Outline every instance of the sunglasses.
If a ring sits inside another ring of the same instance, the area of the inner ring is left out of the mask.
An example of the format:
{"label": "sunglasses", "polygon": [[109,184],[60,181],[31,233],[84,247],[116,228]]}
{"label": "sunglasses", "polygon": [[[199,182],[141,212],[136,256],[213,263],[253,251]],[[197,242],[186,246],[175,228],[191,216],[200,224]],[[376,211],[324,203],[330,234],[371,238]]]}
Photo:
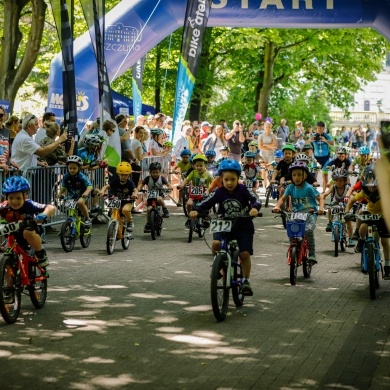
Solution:
{"label": "sunglasses", "polygon": [[32,115],[30,119],[28,121],[26,125],[26,127],[28,127],[31,121],[36,119],[36,116],[34,115]]}
{"label": "sunglasses", "polygon": [[0,118],[4,117],[5,113],[0,113]]}

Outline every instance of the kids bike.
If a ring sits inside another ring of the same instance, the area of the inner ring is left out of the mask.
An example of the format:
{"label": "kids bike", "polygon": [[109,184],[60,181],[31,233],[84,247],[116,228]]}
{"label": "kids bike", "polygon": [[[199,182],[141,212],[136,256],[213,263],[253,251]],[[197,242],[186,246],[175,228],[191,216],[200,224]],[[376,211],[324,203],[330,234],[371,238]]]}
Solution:
{"label": "kids bike", "polygon": [[92,233],[90,227],[86,227],[79,210],[77,206],[77,200],[69,198],[63,198],[64,204],[68,215],[66,220],[62,225],[60,234],[60,238],[62,247],[65,252],[71,252],[74,248],[76,239],[80,239],[81,247],[87,248],[90,244]]}
{"label": "kids bike", "polygon": [[338,258],[339,250],[339,245],[341,251],[344,252],[346,248],[347,242],[347,231],[345,222],[343,216],[344,216],[345,204],[341,202],[337,205],[330,205],[331,221],[331,233],[332,231],[331,239],[334,244],[334,256]]}
{"label": "kids bike", "polygon": [[[189,218],[188,221],[188,226],[189,232],[188,239],[188,243],[192,242],[193,233],[197,233],[199,238],[201,238],[204,236],[205,230],[209,225],[209,221],[208,217],[199,216],[195,219]],[[188,190],[189,198],[193,200],[194,206],[202,200],[205,194],[206,188],[201,186],[189,186]]]}
{"label": "kids bike", "polygon": [[45,305],[47,294],[47,274],[45,269],[39,266],[36,258],[29,253],[30,248],[22,247],[17,241],[14,235],[21,228],[27,226],[35,227],[36,222],[33,219],[22,221],[0,225],[0,235],[7,236],[7,248],[5,253],[0,261],[0,283],[1,287],[0,296],[0,311],[5,321],[10,324],[17,321],[21,308],[21,292],[30,296],[31,301],[35,308],[40,309]]}
{"label": "kids bike", "polygon": [[109,255],[114,252],[115,246],[117,240],[121,240],[122,249],[127,250],[129,247],[132,234],[126,231],[125,224],[125,218],[121,211],[122,200],[116,197],[112,197],[105,200],[106,205],[109,210],[110,219],[108,224],[106,244],[106,250]]}
{"label": "kids bike", "polygon": [[376,289],[379,288],[379,274],[380,272],[383,278],[383,270],[380,255],[380,247],[379,243],[374,236],[377,231],[377,227],[376,224],[383,215],[377,214],[360,214],[356,215],[346,215],[346,220],[355,220],[357,216],[363,223],[367,224],[368,229],[367,234],[361,254],[361,268],[363,273],[368,273],[369,279],[369,291],[371,299],[376,299]]}
{"label": "kids bike", "polygon": [[308,215],[312,214],[314,213],[292,212],[288,212],[281,210],[281,217],[284,215],[286,219],[286,225],[288,238],[290,239],[290,243],[287,254],[287,260],[290,271],[290,284],[295,286],[298,272],[298,267],[302,266],[304,277],[307,278],[311,277],[312,265],[308,260],[308,253],[309,249],[307,239],[305,235],[306,222]]}
{"label": "kids bike", "polygon": [[222,217],[210,220],[210,233],[219,233],[221,237],[221,247],[215,256],[212,265],[210,290],[213,313],[217,321],[221,321],[225,320],[228,311],[229,299],[229,292],[231,288],[234,303],[238,308],[243,305],[245,296],[242,292],[242,286],[243,278],[241,266],[241,261],[239,257],[239,248],[236,240],[229,240],[228,235],[238,218],[249,218],[249,216],[242,216],[232,219]]}

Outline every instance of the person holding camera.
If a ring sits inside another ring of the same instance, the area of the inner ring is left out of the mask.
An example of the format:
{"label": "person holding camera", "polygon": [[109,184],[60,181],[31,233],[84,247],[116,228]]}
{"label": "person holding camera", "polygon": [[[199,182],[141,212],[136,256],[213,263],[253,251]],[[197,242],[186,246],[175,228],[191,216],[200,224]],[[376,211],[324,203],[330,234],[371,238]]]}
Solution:
{"label": "person holding camera", "polygon": [[[322,167],[326,167],[328,161],[330,157],[330,146],[334,145],[334,141],[332,139],[330,135],[325,132],[325,125],[323,121],[318,121],[316,127],[316,131],[309,140],[313,144],[314,152],[314,157],[319,163]],[[323,186],[323,191],[325,191],[327,187],[328,181],[328,172],[326,168],[322,170]]]}
{"label": "person holding camera", "polygon": [[243,128],[240,121],[236,120],[233,124],[233,130],[226,134],[225,138],[230,151],[228,157],[230,159],[240,162],[241,158],[241,149],[242,145],[245,141],[245,137],[243,133]]}

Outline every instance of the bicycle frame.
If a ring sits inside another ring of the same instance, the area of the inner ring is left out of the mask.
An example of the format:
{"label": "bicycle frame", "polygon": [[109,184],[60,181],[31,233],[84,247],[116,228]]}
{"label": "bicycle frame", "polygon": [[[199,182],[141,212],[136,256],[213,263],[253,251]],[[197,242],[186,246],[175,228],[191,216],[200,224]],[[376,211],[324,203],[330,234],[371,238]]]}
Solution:
{"label": "bicycle frame", "polygon": [[227,269],[226,288],[230,288],[232,284],[231,283],[233,280],[233,285],[239,284],[242,281],[234,281],[233,278],[234,273],[233,275],[234,270],[233,265],[233,258],[232,256],[237,249],[238,251],[237,241],[235,240],[227,241],[225,236],[223,235],[222,234],[221,245],[221,249],[216,253],[219,254],[226,254],[227,260]]}
{"label": "bicycle frame", "polygon": [[[377,228],[374,220],[364,219],[362,222],[367,224],[368,226],[367,234],[362,253],[361,255],[362,259],[362,269],[366,272],[368,271],[368,267],[367,256],[366,251],[368,250],[366,248],[368,243],[374,243],[375,251],[375,258],[376,270],[379,271],[381,270],[380,253],[380,247],[379,243],[375,238],[373,233],[377,232]],[[361,220],[360,216],[357,217]]]}
{"label": "bicycle frame", "polygon": [[344,239],[344,235],[346,227],[343,218],[345,206],[343,203],[338,204],[340,205],[335,205],[330,208],[331,212],[332,236],[332,241],[335,241],[335,236],[334,234],[336,225],[338,227],[339,235],[338,241],[340,242]]}

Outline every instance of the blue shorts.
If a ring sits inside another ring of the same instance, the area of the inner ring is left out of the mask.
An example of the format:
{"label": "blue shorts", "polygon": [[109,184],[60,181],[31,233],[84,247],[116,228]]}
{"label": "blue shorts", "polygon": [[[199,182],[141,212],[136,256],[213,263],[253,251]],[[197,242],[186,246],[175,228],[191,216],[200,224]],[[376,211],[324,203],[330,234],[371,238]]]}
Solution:
{"label": "blue shorts", "polygon": [[[228,241],[233,239],[237,240],[238,245],[240,253],[243,252],[249,252],[251,256],[252,254],[253,256],[253,245],[254,229],[252,230],[246,230],[245,228],[245,231],[241,230],[242,231],[234,231],[230,233],[227,234],[227,239]],[[219,241],[221,241],[221,233],[214,233],[213,235],[213,239]]]}

